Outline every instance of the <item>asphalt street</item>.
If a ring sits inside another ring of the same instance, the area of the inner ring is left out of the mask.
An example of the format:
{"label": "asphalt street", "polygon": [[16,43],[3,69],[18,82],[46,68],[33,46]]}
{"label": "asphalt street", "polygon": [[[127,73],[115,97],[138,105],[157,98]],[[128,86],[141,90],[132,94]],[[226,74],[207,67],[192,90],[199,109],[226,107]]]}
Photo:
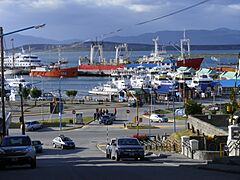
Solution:
{"label": "asphalt street", "polygon": [[[132,121],[136,112],[135,108],[130,108],[130,113],[126,114],[126,108],[118,108],[117,115],[117,119],[112,126],[100,125],[95,121],[79,129],[59,131],[59,128],[46,128],[32,132],[26,132],[26,134],[30,136],[32,140],[42,140],[44,151],[37,156],[37,169],[31,169],[27,166],[16,166],[10,167],[4,170],[0,171],[1,180],[22,179],[26,180],[27,179],[42,180],[44,178],[48,180],[77,180],[81,179],[86,180],[92,179],[105,180],[112,179],[116,180],[129,179],[145,179],[172,179],[201,180],[199,179],[211,180],[215,179],[222,180],[240,180],[240,174],[235,174],[213,171],[209,171],[197,168],[200,166],[204,166],[205,163],[200,161],[191,160],[179,155],[172,153],[166,154],[165,160],[157,156],[148,156],[142,161],[137,161],[130,159],[126,159],[118,162],[106,158],[105,153],[97,147],[100,144],[106,144],[110,139],[115,137],[132,136],[137,133],[136,129],[132,130],[123,128],[123,123],[125,122]],[[71,137],[74,141],[76,145],[76,149],[72,150],[53,149],[52,142],[53,138],[61,134]],[[153,125],[159,125],[161,128],[153,129],[146,129],[138,131],[140,134],[161,135],[166,133],[169,134],[173,132],[173,122],[168,123],[159,123]],[[185,120],[180,120],[176,122],[176,126],[179,130],[185,127]],[[10,129],[10,135],[20,134],[21,133],[20,129]],[[82,110],[84,116],[91,115],[95,111],[93,110]],[[38,119],[41,115],[36,116],[26,116],[25,119],[30,120]],[[139,108],[139,114],[143,114],[147,107]],[[149,119],[143,117],[143,123],[147,124],[149,123]],[[65,116],[72,116],[72,113],[66,113]],[[113,112],[113,107],[108,109]]]}

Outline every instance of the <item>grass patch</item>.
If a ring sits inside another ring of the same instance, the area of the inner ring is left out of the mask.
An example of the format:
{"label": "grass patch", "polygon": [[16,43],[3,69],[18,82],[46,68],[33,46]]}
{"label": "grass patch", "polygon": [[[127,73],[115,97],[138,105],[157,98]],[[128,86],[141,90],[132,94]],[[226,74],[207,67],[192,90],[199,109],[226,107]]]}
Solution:
{"label": "grass patch", "polygon": [[169,139],[174,140],[180,141],[182,136],[193,136],[197,134],[195,133],[194,133],[190,130],[184,129],[186,130],[181,130],[176,132],[176,133],[171,134],[169,137]]}
{"label": "grass patch", "polygon": [[[38,121],[45,124],[50,123],[59,123],[59,118],[54,118],[56,119],[41,120]],[[63,118],[62,121],[62,123],[68,124],[72,124],[75,120],[76,119],[70,118]],[[83,123],[86,124],[90,123],[93,119],[93,117],[91,116],[87,116],[83,117]]]}
{"label": "grass patch", "polygon": [[158,110],[153,111],[153,113],[158,114],[166,114],[172,112],[172,111],[165,109],[166,110],[160,109],[156,109]]}
{"label": "grass patch", "polygon": [[[178,120],[186,120],[186,117],[180,116],[175,116],[175,119]],[[174,117],[172,116],[168,116],[169,119],[174,119]]]}
{"label": "grass patch", "polygon": [[[55,119],[43,120],[39,120],[39,122],[43,123],[44,126],[49,127],[58,127],[59,125],[59,119],[57,118]],[[68,124],[73,124],[74,120],[73,122],[73,118],[63,118],[62,121],[62,126],[65,127],[67,123]],[[93,118],[90,116],[86,116],[84,117],[83,118],[83,123],[86,124],[90,124],[88,123],[92,122]],[[21,123],[19,122],[11,122],[10,127],[11,128],[20,128]]]}
{"label": "grass patch", "polygon": [[127,126],[128,129],[138,129],[136,128],[143,129],[154,129],[158,127],[146,125],[140,124],[137,128],[137,125],[132,123],[128,123]]}

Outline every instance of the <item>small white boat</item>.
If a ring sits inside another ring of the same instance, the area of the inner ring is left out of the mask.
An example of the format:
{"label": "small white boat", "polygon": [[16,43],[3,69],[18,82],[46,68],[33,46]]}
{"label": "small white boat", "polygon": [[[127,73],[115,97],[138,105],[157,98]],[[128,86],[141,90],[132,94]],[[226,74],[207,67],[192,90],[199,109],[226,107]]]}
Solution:
{"label": "small white boat", "polygon": [[114,77],[113,79],[112,77],[112,82],[118,89],[119,90],[127,89],[131,87],[130,83],[130,79],[129,78],[121,77]]}
{"label": "small white boat", "polygon": [[149,76],[148,76],[145,74],[137,74],[133,75],[130,79],[131,87],[134,88],[144,88],[149,86],[151,81]]}
{"label": "small white boat", "polygon": [[20,83],[21,84],[22,84],[23,87],[31,88],[32,86],[32,84],[31,83],[26,81],[22,76],[20,77],[16,76],[13,78],[8,78],[4,79],[6,80],[6,84],[7,82],[11,88],[18,88]]}
{"label": "small white boat", "polygon": [[113,95],[117,95],[119,91],[115,85],[110,83],[107,83],[102,86],[97,86],[92,89],[92,90],[89,91],[88,90],[89,94],[100,95],[108,95],[106,96]]}
{"label": "small white boat", "polygon": [[211,82],[213,82],[213,78],[212,78],[205,74],[201,74],[201,75],[193,77],[192,81],[188,84],[188,87],[193,88],[195,88],[201,85],[210,85]]}

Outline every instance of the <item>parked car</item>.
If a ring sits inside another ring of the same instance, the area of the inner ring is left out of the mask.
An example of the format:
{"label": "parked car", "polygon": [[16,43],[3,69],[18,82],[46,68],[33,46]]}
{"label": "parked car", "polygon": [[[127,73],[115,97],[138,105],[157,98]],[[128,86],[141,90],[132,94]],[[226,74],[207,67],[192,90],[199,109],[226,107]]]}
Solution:
{"label": "parked car", "polygon": [[[130,138],[124,137],[126,138],[117,138],[115,142],[111,145],[110,144],[108,149],[112,148],[111,149],[111,159],[116,159],[114,160],[118,161],[122,158],[135,158],[136,160],[140,158],[140,160],[143,160],[144,158],[144,149],[143,147],[137,138]],[[106,152],[107,154],[107,151]]]}
{"label": "parked car", "polygon": [[[25,122],[25,130],[28,131],[33,131],[38,129],[42,129],[43,128],[43,124],[37,121],[28,121],[30,122]],[[22,129],[22,124],[21,127]]]}
{"label": "parked car", "polygon": [[150,116],[150,120],[153,122],[168,122],[168,118],[164,115],[156,114],[151,114]]}
{"label": "parked car", "polygon": [[112,116],[108,115],[104,115],[100,117],[99,120],[99,124],[109,125],[113,124],[113,122],[114,118]]}
{"label": "parked car", "polygon": [[39,97],[38,100],[43,101],[52,101],[54,97],[52,93],[43,93],[42,96]]}
{"label": "parked car", "polygon": [[0,145],[0,166],[4,167],[3,168],[8,165],[17,165],[30,164],[31,168],[36,168],[36,152],[32,144],[30,137],[25,135],[21,135],[19,136],[6,136],[2,139],[2,143]]}
{"label": "parked car", "polygon": [[42,145],[41,141],[37,140],[33,140],[35,141],[32,141],[32,145],[34,146],[37,153],[41,153],[43,150],[43,146],[42,148],[43,143]]}
{"label": "parked car", "polygon": [[54,138],[52,143],[54,148],[69,149],[73,149],[75,148],[75,144],[70,138],[63,135],[61,135],[59,136],[55,138]]}
{"label": "parked car", "polygon": [[107,158],[111,158],[112,147],[115,142],[116,142],[116,138],[112,138],[114,139],[111,139],[110,143],[107,144],[106,149],[106,156]]}

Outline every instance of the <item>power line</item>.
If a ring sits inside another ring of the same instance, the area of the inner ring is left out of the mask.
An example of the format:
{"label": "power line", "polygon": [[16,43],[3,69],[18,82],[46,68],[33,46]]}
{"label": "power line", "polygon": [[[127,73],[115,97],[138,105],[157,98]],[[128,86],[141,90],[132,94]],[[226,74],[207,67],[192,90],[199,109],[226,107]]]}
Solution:
{"label": "power line", "polygon": [[[205,0],[197,3],[184,8],[177,10],[162,16],[157,17],[141,22],[134,24],[134,26],[138,26],[142,25],[155,21],[166,18],[167,17],[183,12],[196,7],[201,5],[211,0]],[[103,34],[98,37],[100,37],[104,38],[106,36],[114,34],[122,31],[126,29],[124,28],[120,28],[114,31],[112,31],[108,33]]]}

